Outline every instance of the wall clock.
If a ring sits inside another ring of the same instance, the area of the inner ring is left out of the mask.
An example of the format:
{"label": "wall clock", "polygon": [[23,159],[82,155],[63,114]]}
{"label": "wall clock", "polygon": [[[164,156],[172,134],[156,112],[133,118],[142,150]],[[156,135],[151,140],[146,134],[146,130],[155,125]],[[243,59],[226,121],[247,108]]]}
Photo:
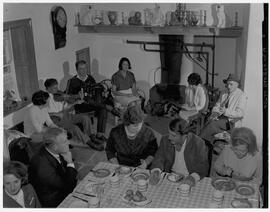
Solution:
{"label": "wall clock", "polygon": [[54,37],[55,49],[61,48],[65,46],[66,42],[66,33],[67,17],[66,13],[63,7],[59,6],[56,6],[52,8],[51,12],[51,16],[53,31]]}

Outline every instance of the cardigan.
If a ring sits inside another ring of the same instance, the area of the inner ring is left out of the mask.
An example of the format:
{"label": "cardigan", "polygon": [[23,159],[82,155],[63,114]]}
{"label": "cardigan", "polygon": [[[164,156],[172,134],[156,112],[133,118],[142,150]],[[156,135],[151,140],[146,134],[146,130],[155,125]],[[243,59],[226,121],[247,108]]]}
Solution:
{"label": "cardigan", "polygon": [[117,158],[119,163],[124,165],[131,166],[138,166],[141,164],[140,159],[145,159],[149,156],[154,156],[156,151],[158,147],[156,139],[151,129],[144,124],[134,140],[128,139],[125,130],[124,125],[120,124],[111,130],[105,150],[108,160],[115,157]]}
{"label": "cardigan", "polygon": [[[40,202],[34,189],[31,184],[26,184],[28,185],[24,185],[20,188],[23,190],[24,199],[24,203],[26,208],[40,208],[41,206]],[[4,191],[3,192],[3,207],[6,208],[20,208],[23,207],[12,198]]]}

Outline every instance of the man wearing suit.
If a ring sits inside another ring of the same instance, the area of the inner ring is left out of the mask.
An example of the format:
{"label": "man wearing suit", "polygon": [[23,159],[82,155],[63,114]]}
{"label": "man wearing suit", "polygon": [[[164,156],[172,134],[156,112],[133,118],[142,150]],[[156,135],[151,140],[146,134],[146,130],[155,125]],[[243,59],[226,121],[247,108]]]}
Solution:
{"label": "man wearing suit", "polygon": [[185,182],[191,186],[194,186],[196,183],[198,181],[207,175],[209,167],[208,158],[208,150],[206,146],[204,141],[193,133],[188,132],[188,123],[182,119],[178,118],[171,121],[169,125],[169,135],[162,137],[160,145],[158,150],[156,153],[150,169],[151,169],[150,183],[155,184],[157,183],[160,177],[161,171],[168,172],[173,172],[179,174],[185,175]]}
{"label": "man wearing suit", "polygon": [[71,153],[69,150],[69,142],[66,134],[62,129],[56,128],[50,128],[44,135],[44,140],[45,146],[41,148],[39,153],[33,156],[30,162],[29,171],[29,179],[31,183],[34,187],[36,191],[40,201],[43,207],[57,207],[64,199],[68,194],[72,192],[76,185],[77,181],[77,172],[72,161]]}
{"label": "man wearing suit", "polygon": [[247,96],[242,90],[238,88],[239,86],[240,80],[237,76],[233,74],[229,74],[228,78],[223,80],[225,84],[226,88],[226,92],[222,94],[220,98],[215,105],[212,110],[209,120],[202,130],[200,137],[211,144],[213,144],[215,134],[220,133],[224,131],[229,131],[236,127],[241,127],[243,118],[245,114],[247,102]]}

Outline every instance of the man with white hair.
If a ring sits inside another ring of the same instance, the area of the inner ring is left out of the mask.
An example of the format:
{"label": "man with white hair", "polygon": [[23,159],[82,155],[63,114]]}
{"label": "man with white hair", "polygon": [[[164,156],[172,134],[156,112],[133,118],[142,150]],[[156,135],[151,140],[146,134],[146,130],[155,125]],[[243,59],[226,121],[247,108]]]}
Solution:
{"label": "man with white hair", "polygon": [[242,90],[238,88],[240,81],[234,74],[229,74],[228,78],[223,80],[225,84],[227,91],[221,95],[215,106],[214,106],[208,122],[202,130],[200,137],[212,144],[213,143],[214,135],[221,132],[225,131],[229,131],[236,126],[239,127],[241,126],[241,122],[245,114],[246,107],[247,101],[247,97]]}
{"label": "man with white hair", "polygon": [[56,128],[49,128],[43,136],[44,140],[44,145],[36,155],[34,155],[30,162],[29,171],[29,181],[34,187],[40,201],[43,207],[57,207],[65,198],[68,194],[72,192],[75,187],[77,183],[77,171],[72,160],[72,156],[69,147],[69,141],[67,138],[66,132],[62,129]]}

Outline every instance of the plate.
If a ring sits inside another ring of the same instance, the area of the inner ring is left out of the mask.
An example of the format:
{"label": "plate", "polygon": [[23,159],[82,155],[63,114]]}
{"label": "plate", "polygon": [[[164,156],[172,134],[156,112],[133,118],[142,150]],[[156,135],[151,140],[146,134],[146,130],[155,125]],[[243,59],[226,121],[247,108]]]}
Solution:
{"label": "plate", "polygon": [[111,170],[105,169],[99,169],[95,170],[93,174],[94,174],[95,177],[99,178],[103,178],[109,176],[111,172],[109,171]]}
{"label": "plate", "polygon": [[132,168],[124,166],[120,166],[116,169],[116,173],[117,172],[120,174],[126,175],[131,173],[132,172]]}
{"label": "plate", "polygon": [[137,181],[141,179],[148,180],[150,176],[149,174],[142,172],[137,172],[139,173],[134,173],[131,175],[131,179],[136,182]]}
{"label": "plate", "polygon": [[85,186],[85,190],[91,193],[96,193],[96,183],[95,182],[91,182],[89,183]]}
{"label": "plate", "polygon": [[69,208],[88,208],[88,203],[80,200],[72,202],[69,206]]}
{"label": "plate", "polygon": [[232,200],[231,204],[233,208],[252,208],[252,206],[251,202],[246,199],[236,199]]}
{"label": "plate", "polygon": [[151,200],[145,196],[144,196],[146,199],[142,201],[134,201],[133,198],[130,200],[126,199],[125,196],[126,194],[122,195],[120,196],[122,196],[122,200],[127,203],[131,205],[142,206],[144,206],[150,203],[152,200]]}
{"label": "plate", "polygon": [[171,173],[167,175],[167,179],[171,182],[172,182],[176,183],[182,181],[180,180],[184,179],[184,175],[180,175],[172,173]]}
{"label": "plate", "polygon": [[248,196],[254,194],[255,192],[255,191],[251,186],[247,185],[240,185],[236,188],[236,192],[242,195]]}
{"label": "plate", "polygon": [[229,191],[233,190],[236,186],[234,181],[232,179],[228,178],[220,178],[212,181],[212,185],[215,189],[223,191]]}

